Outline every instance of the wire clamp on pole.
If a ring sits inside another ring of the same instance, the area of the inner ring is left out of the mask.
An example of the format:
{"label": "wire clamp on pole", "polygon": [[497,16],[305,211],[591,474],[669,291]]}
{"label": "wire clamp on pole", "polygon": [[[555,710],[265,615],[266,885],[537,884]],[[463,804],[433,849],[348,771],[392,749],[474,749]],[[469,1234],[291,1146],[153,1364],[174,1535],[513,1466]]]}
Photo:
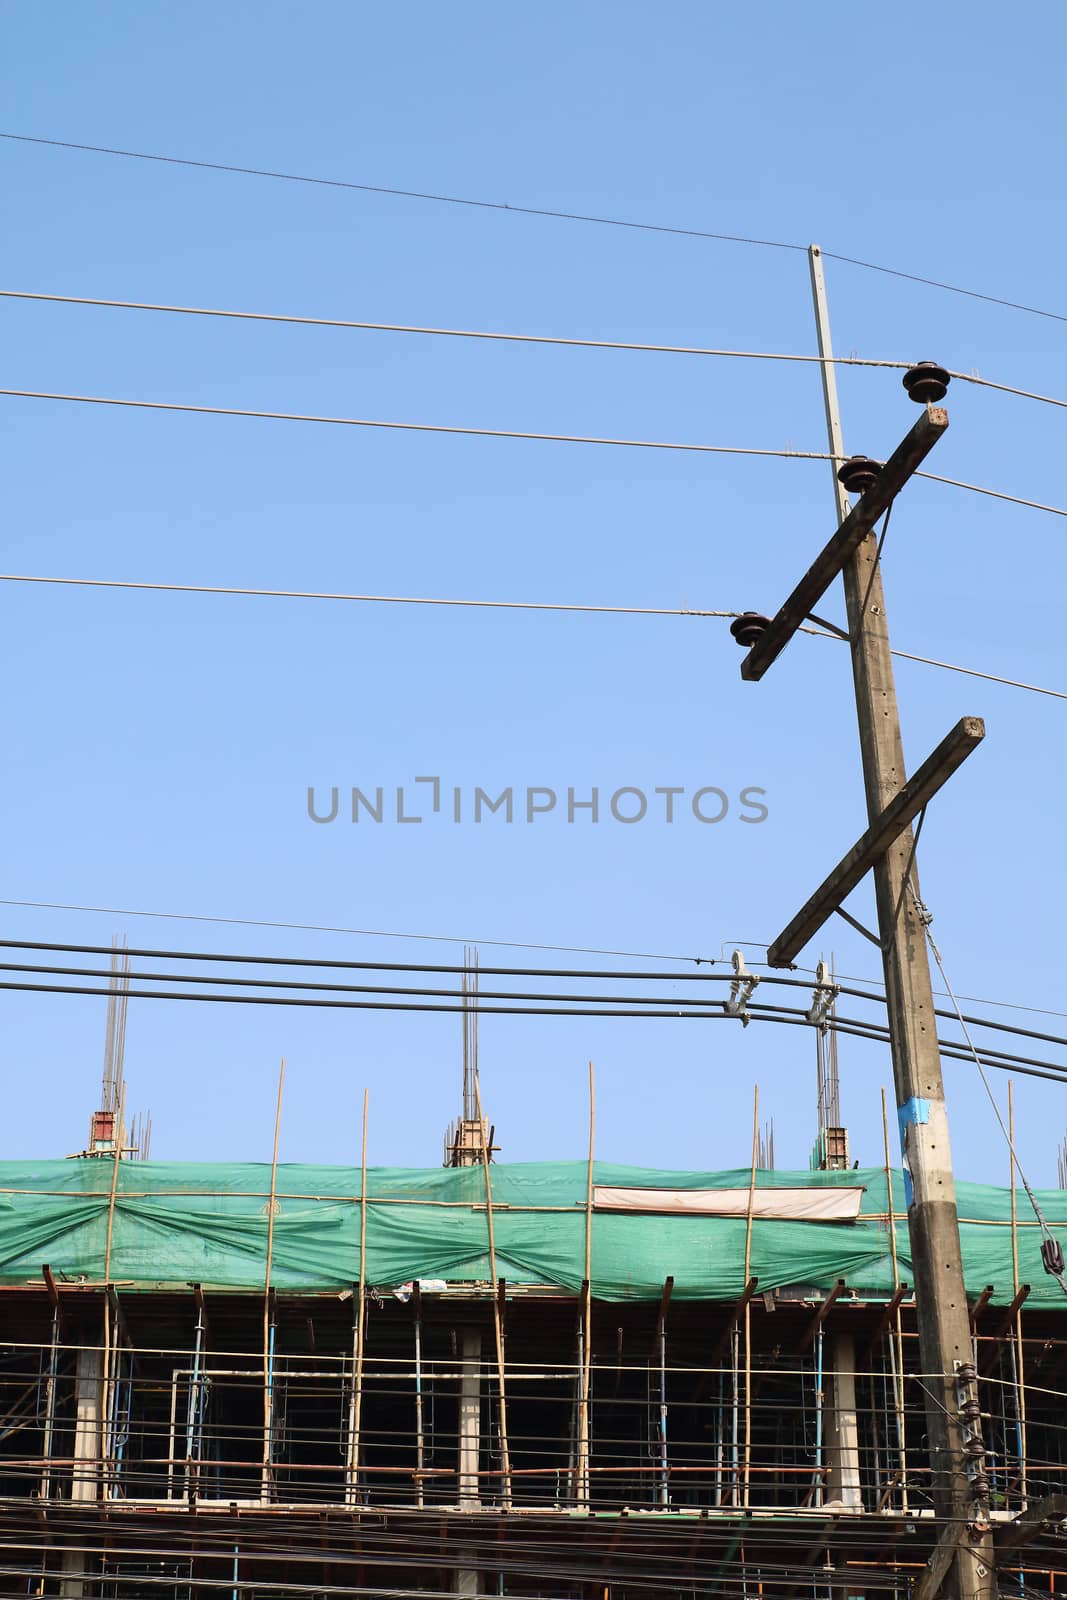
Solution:
{"label": "wire clamp on pole", "polygon": [[931,926],[933,921],[933,915],[924,901],[912,890],[912,896],[916,912],[923,927],[928,930]]}

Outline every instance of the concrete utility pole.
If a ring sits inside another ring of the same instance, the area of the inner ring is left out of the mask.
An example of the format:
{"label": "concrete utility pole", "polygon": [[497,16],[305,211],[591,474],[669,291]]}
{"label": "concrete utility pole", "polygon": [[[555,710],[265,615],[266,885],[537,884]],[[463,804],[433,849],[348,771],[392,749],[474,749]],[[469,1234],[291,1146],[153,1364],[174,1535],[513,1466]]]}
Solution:
{"label": "concrete utility pole", "polygon": [[786,964],[852,888],[865,866],[873,869],[902,1150],[910,1177],[908,1213],[934,1507],[944,1529],[936,1552],[917,1586],[927,1600],[941,1590],[960,1600],[992,1600],[997,1591],[982,1464],[964,1456],[957,1371],[972,1359],[958,1220],[925,928],[919,909],[911,820],[932,793],[979,741],[984,731],[979,719],[964,719],[922,768],[922,794],[907,784],[877,541],[872,525],[947,425],[947,416],[931,406],[882,472],[871,462],[859,504],[853,509],[836,473],[844,458],[821,255],[813,245],[809,255],[839,531],[772,622],[759,617],[741,642],[753,644],[741,673],[750,679],[762,675],[839,570],[844,586],[869,829],[767,954],[772,964]]}

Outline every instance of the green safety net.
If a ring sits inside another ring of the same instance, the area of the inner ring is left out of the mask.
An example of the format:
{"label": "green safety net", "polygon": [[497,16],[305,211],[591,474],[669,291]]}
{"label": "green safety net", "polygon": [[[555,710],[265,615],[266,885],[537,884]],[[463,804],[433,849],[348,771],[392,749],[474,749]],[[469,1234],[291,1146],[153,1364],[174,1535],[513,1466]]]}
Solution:
{"label": "green safety net", "polygon": [[[46,1262],[59,1282],[111,1282],[141,1291],[184,1285],[263,1291],[272,1182],[270,1164],[136,1162],[80,1159],[0,1163],[0,1284],[39,1282]],[[484,1171],[474,1168],[370,1168],[367,1174],[366,1283],[385,1289],[411,1282],[471,1283],[490,1280]],[[892,1181],[899,1277],[913,1284],[902,1173],[864,1167],[846,1172],[759,1171],[756,1187],[863,1186],[860,1216],[852,1222],[753,1220],[750,1269],[762,1291],[798,1285],[825,1292],[840,1278],[859,1293],[885,1297],[894,1288],[888,1198]],[[676,1299],[734,1300],[743,1289],[747,1219],[740,1217],[597,1212],[592,1217],[592,1292],[599,1299],[616,1301],[657,1299],[669,1274]],[[588,1164],[581,1161],[492,1165],[491,1172],[497,1274],[512,1284],[547,1285],[577,1293],[584,1276]],[[360,1171],[350,1167],[285,1164],[277,1166],[270,1284],[279,1291],[312,1293],[350,1288],[360,1277]],[[1014,1292],[1010,1191],[961,1182],[958,1191],[966,1285],[972,1295],[992,1283],[994,1303],[1008,1303]],[[675,1172],[595,1163],[597,1185],[683,1190],[749,1187],[751,1171]],[[1067,1309],[1067,1294],[1041,1269],[1039,1227],[1022,1192],[1017,1195],[1019,1277],[1032,1286],[1028,1304]],[[1049,1225],[1067,1248],[1067,1191],[1036,1192]]]}

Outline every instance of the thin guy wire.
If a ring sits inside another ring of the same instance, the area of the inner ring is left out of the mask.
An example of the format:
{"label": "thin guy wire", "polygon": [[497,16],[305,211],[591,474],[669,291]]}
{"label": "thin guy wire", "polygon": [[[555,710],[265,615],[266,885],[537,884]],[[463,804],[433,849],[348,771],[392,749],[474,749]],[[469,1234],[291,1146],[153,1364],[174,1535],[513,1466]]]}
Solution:
{"label": "thin guy wire", "polygon": [[[82,152],[101,154],[182,167],[258,177],[309,185],[421,200],[443,204],[676,236],[799,252],[805,252],[806,247],[796,243],[580,213],[397,188],[217,162],[206,161],[1,131],[0,138],[23,143]],[[1067,322],[1066,315],[823,249],[822,256],[847,264],[1052,320]]]}
{"label": "thin guy wire", "polygon": [[[1045,1240],[1056,1242],[1023,1169],[1014,1142],[989,1083],[982,1059],[974,1042],[948,978],[939,947],[932,932],[932,916],[928,908],[920,898],[909,875],[908,888],[944,985],[952,1002],[969,1051],[977,1068],[984,1088],[1008,1148],[1011,1157]],[[1067,1297],[1067,1282],[1062,1271],[1051,1272],[1063,1292]]]}

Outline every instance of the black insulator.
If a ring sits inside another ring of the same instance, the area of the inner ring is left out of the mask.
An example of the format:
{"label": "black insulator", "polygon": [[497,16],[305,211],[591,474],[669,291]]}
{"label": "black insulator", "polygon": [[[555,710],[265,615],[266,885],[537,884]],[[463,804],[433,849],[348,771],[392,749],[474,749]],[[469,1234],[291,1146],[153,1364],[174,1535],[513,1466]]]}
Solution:
{"label": "black insulator", "polygon": [[959,1382],[965,1383],[977,1381],[977,1368],[971,1363],[963,1363],[956,1369],[956,1377]]}
{"label": "black insulator", "polygon": [[986,1453],[983,1442],[981,1438],[974,1438],[967,1441],[964,1446],[965,1454],[974,1461],[984,1457]]}
{"label": "black insulator", "polygon": [[970,1487],[975,1496],[980,1498],[988,1495],[990,1488],[990,1482],[987,1476],[983,1473],[978,1473],[970,1478]]}
{"label": "black insulator", "polygon": [[730,623],[730,633],[741,647],[748,649],[760,639],[770,625],[770,618],[755,612],[745,612]]}
{"label": "black insulator", "polygon": [[902,382],[910,398],[917,403],[924,405],[935,403],[944,398],[951,380],[949,372],[934,361],[924,360],[911,367],[903,376]]}
{"label": "black insulator", "polygon": [[838,470],[837,475],[839,481],[848,493],[861,495],[874,484],[882,469],[881,463],[860,455],[849,457]]}
{"label": "black insulator", "polygon": [[1055,1276],[1063,1275],[1065,1268],[1064,1251],[1058,1240],[1048,1237],[1041,1244],[1041,1256],[1044,1269],[1048,1274]]}

